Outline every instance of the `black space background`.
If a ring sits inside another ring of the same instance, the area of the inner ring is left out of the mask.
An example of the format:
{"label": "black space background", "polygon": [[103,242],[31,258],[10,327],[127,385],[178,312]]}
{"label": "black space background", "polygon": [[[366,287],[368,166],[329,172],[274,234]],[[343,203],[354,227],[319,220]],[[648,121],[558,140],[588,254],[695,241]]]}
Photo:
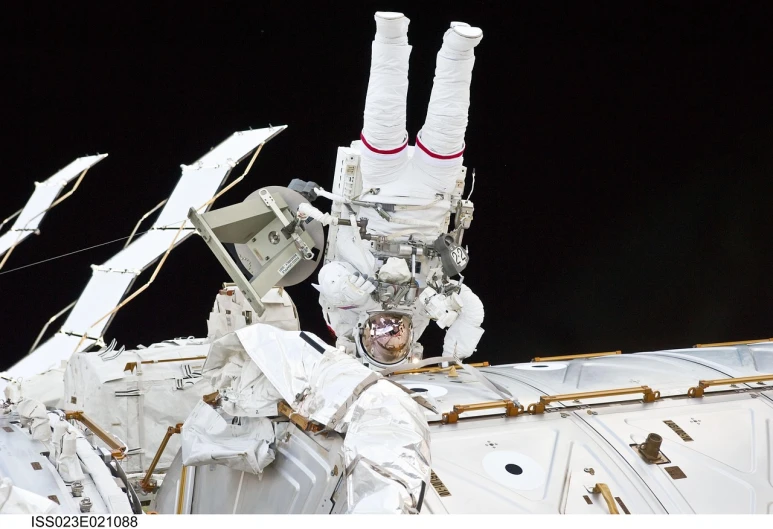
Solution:
{"label": "black space background", "polygon": [[[411,139],[423,122],[440,38],[451,20],[463,20],[484,29],[483,43],[477,48],[465,163],[477,171],[475,222],[465,238],[472,254],[466,280],[486,304],[485,334],[473,359],[504,363],[536,356],[622,349],[628,352],[773,336],[773,225],[770,214],[773,185],[773,92],[771,16],[765,3],[567,3],[470,1],[460,2],[319,2],[306,9],[301,2],[170,2],[96,9],[71,3],[29,11],[4,9],[0,69],[1,124],[0,217],[22,207],[37,180],[42,180],[78,156],[108,151],[110,156],[90,171],[78,192],[46,217],[40,234],[16,248],[5,270],[129,234],[138,218],[170,193],[179,176],[179,163],[191,163],[236,130],[284,123],[290,128],[265,147],[248,178],[217,205],[239,201],[256,188],[300,177],[331,185],[336,148],[358,137],[367,82],[374,10],[402,10],[410,17],[411,61],[408,124]],[[174,251],[153,286],[118,314],[107,334],[130,347],[177,336],[205,335],[205,321],[217,287],[228,278],[204,244],[195,236]],[[91,274],[89,264],[103,262],[121,247],[117,244],[0,276],[0,368],[9,366],[28,349],[45,320],[78,296]],[[305,329],[326,336],[314,289],[307,283],[291,288]],[[425,341],[430,355],[441,342],[442,333],[434,327]],[[134,285],[146,282],[148,271]]]}

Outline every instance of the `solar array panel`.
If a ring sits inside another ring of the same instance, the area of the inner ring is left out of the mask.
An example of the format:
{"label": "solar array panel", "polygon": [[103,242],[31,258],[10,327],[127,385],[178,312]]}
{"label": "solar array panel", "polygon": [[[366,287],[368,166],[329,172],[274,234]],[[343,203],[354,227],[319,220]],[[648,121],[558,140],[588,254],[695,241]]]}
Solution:
{"label": "solar array panel", "polygon": [[[182,165],[182,176],[149,232],[138,238],[101,265],[94,266],[91,279],[58,333],[48,340],[7,371],[12,377],[24,377],[41,372],[69,358],[73,352],[86,349],[102,338],[112,318],[106,316],[119,305],[138,275],[166,252],[171,245],[178,245],[195,231],[186,218],[190,207],[208,209],[207,202],[212,199],[233,168],[260,145],[268,141],[287,127],[280,126],[268,128],[237,132],[210,151],[191,166]],[[179,228],[184,225],[184,231],[178,235]]]}
{"label": "solar array panel", "polygon": [[19,243],[37,230],[45,214],[56,200],[64,187],[86,170],[105,158],[107,154],[79,157],[44,181],[35,183],[35,190],[9,230],[0,237],[0,256]]}

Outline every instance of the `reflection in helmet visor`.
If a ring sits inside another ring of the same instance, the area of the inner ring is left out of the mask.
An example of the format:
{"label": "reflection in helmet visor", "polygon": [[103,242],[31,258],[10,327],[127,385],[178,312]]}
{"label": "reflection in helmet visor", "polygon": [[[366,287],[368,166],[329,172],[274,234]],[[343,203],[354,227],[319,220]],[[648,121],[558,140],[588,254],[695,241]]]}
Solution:
{"label": "reflection in helmet visor", "polygon": [[410,316],[402,313],[388,312],[382,312],[370,316],[364,326],[362,333],[362,344],[366,354],[379,363],[387,365],[398,363],[407,357],[412,339],[412,324]]}

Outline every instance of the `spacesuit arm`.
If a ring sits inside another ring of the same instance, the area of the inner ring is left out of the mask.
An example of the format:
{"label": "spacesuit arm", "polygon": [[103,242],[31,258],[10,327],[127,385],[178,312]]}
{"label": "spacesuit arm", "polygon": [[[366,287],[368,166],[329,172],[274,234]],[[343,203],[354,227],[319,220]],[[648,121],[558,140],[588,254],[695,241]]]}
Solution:
{"label": "spacesuit arm", "polygon": [[333,261],[323,266],[319,273],[319,285],[318,289],[327,303],[334,307],[344,307],[359,306],[366,303],[375,287],[365,276],[356,271],[352,265],[338,261]]}
{"label": "spacesuit arm", "polygon": [[484,317],[484,309],[480,298],[469,289],[466,285],[462,285],[458,295],[462,303],[462,307],[457,318],[448,329],[444,341],[443,356],[454,356],[459,359],[464,359],[472,355],[484,331],[481,327]]}
{"label": "spacesuit arm", "polygon": [[[335,241],[337,253],[342,261],[333,261],[323,266],[319,273],[319,290],[327,302],[334,307],[355,306],[364,305],[375,287],[367,278],[375,276],[375,258],[367,247],[367,243],[360,238],[358,229],[351,226],[340,226]],[[356,219],[351,217],[352,224],[356,224]]]}

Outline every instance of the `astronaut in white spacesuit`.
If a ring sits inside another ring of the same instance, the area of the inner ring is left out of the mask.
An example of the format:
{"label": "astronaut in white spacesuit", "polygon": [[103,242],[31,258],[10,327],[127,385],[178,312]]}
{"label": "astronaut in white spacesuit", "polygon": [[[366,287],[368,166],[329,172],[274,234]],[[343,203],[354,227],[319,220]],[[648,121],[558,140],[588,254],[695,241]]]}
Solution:
{"label": "astronaut in white spacesuit", "polygon": [[[351,145],[360,153],[361,193],[348,203],[350,227],[307,205],[300,212],[339,227],[334,238],[335,257],[319,271],[320,302],[329,326],[337,336],[337,343],[375,367],[385,367],[409,360],[420,361],[423,351],[418,339],[431,320],[447,330],[442,354],[462,360],[473,354],[482,334],[483,307],[479,298],[461,281],[450,279],[467,265],[467,254],[461,247],[460,230],[446,234],[451,213],[455,213],[458,228],[462,209],[455,209],[464,186],[463,152],[475,47],[482,39],[482,30],[454,21],[445,35],[439,52],[431,97],[424,126],[416,136],[415,147],[410,146],[406,125],[406,103],[410,47],[407,36],[409,21],[403,14],[379,12],[375,16],[377,30],[372,46],[372,60],[361,138]],[[346,211],[338,217],[346,219]],[[341,198],[328,194],[335,201]]]}

